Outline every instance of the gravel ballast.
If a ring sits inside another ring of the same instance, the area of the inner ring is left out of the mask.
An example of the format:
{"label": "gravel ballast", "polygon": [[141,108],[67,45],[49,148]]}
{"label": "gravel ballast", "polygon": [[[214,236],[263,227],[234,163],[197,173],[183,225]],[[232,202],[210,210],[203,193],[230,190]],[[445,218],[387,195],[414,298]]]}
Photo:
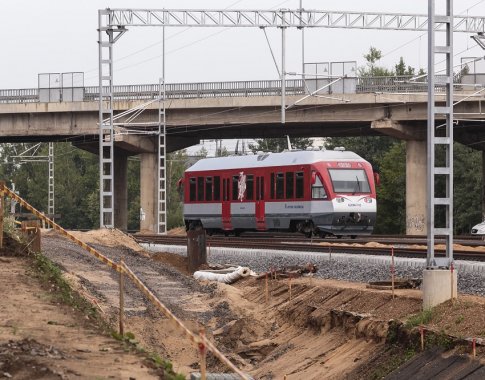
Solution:
{"label": "gravel ballast", "polygon": [[[291,252],[287,251],[244,249],[211,247],[210,252],[208,250],[208,262],[216,264],[230,264],[246,266],[257,272],[263,272],[275,268],[281,268],[296,265],[303,265],[310,262],[318,267],[317,277],[328,279],[335,279],[359,282],[381,281],[390,280],[390,257],[362,255],[339,253],[330,254],[326,253],[308,253],[295,251]],[[459,261],[455,261],[455,267],[458,273],[458,292],[485,296],[485,263]],[[425,259],[395,258],[395,272],[397,277],[404,278],[422,278],[422,272],[425,266]],[[156,252],[162,251],[186,256],[186,246],[175,246],[151,244],[140,244],[149,251]]]}

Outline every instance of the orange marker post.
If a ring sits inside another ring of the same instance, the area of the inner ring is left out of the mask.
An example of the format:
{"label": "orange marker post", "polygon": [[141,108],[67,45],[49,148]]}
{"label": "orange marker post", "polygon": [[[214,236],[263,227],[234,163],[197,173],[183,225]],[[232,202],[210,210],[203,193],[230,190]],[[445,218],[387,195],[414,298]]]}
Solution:
{"label": "orange marker post", "polygon": [[201,328],[199,333],[200,337],[200,342],[199,340],[198,346],[200,357],[200,362],[201,380],[206,380],[206,355],[207,351],[205,343],[205,332],[204,328]]}
{"label": "orange marker post", "polygon": [[[119,332],[122,337],[124,334],[124,272],[122,268],[119,272],[119,293],[120,291],[119,298]],[[120,267],[123,268],[124,261],[121,257],[120,263]]]}
{"label": "orange marker post", "polygon": [[476,356],[476,338],[473,338],[472,343],[472,355],[474,359]]}

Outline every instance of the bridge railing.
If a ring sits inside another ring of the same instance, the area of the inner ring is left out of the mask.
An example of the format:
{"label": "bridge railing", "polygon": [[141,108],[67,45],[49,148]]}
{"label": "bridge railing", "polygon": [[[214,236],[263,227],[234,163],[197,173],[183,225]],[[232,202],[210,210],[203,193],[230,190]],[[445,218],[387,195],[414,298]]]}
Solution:
{"label": "bridge railing", "polygon": [[[426,78],[422,78],[420,82],[410,82],[411,76],[394,76],[390,77],[345,77],[330,85],[337,78],[315,79],[307,78],[306,85],[302,79],[291,79],[286,81],[286,95],[303,95],[324,87],[318,94],[375,93],[379,92],[396,93],[406,93],[427,92]],[[194,83],[174,83],[166,85],[166,95],[168,99],[187,98],[185,99],[202,98],[235,97],[281,96],[281,80],[260,80],[258,81],[208,82]],[[124,85],[114,86],[114,100],[147,100],[157,98],[159,93],[159,84],[144,84],[142,85]],[[39,102],[39,89],[32,88],[30,89],[14,89],[0,90],[0,103],[28,103]],[[97,101],[99,96],[98,85],[81,88],[83,101]],[[60,99],[63,99],[61,87]],[[65,91],[72,91],[68,87]]]}

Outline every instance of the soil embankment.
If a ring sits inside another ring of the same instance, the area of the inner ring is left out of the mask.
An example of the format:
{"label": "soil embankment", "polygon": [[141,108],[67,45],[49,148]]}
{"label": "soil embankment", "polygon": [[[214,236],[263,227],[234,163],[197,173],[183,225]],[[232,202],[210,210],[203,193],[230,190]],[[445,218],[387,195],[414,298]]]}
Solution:
{"label": "soil embankment", "polygon": [[[259,379],[292,379],[371,378],[387,372],[388,362],[403,356],[403,350],[386,344],[391,321],[399,320],[404,321],[411,315],[420,313],[422,303],[420,290],[397,290],[394,301],[390,292],[366,289],[364,284],[306,278],[292,279],[290,300],[289,279],[270,280],[266,300],[265,281],[249,278],[232,285],[196,282],[186,272],[184,257],[163,253],[150,255],[138,249],[130,239],[116,232],[92,231],[78,236],[117,262],[122,258],[165,305],[192,330],[197,331],[202,324],[211,339],[237,366]],[[93,257],[72,243],[50,231],[43,236],[43,252],[52,260],[60,265],[67,274],[72,284],[90,299],[108,321],[116,326],[118,315],[118,274],[109,270]],[[186,373],[199,369],[197,352],[185,337],[161,316],[129,282],[126,286],[126,330],[133,332],[140,345],[172,360],[176,371]],[[485,337],[483,315],[484,299],[468,296],[451,306],[436,309],[434,317],[427,322],[432,329],[449,331],[462,337],[472,336]],[[98,354],[108,373],[112,369],[121,371],[119,363],[110,359],[106,353],[115,352],[114,348],[107,351],[90,348],[90,354]],[[209,356],[208,364],[212,371],[225,370],[214,357]],[[71,352],[81,341],[67,339],[68,348],[59,346],[59,350]],[[46,326],[53,328],[67,325],[61,317],[51,318],[56,324]],[[140,359],[134,356],[133,365],[142,370]],[[18,297],[33,290],[20,288]],[[51,309],[64,310],[62,305],[51,305]],[[1,333],[0,337],[4,342],[11,338]],[[19,278],[12,278],[5,281],[24,281]],[[98,347],[104,347],[101,339]]]}

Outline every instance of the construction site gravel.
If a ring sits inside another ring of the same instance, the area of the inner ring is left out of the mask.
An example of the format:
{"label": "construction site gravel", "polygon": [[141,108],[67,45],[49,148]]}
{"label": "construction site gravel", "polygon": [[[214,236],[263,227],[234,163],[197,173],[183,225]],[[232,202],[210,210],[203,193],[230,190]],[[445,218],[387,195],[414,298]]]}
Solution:
{"label": "construction site gravel", "polygon": [[[210,339],[240,368],[258,379],[307,379],[371,379],[384,360],[393,354],[385,344],[391,320],[406,320],[409,316],[420,312],[422,307],[420,290],[396,290],[397,299],[393,300],[390,292],[366,289],[364,284],[313,278],[292,279],[291,300],[288,279],[269,280],[267,301],[263,279],[246,278],[232,285],[195,281],[187,271],[185,258],[174,254],[145,252],[129,237],[118,232],[104,230],[77,234],[82,239],[116,262],[123,260],[167,307],[192,330],[196,332],[203,326]],[[46,232],[42,238],[42,251],[50,259],[61,266],[73,287],[94,304],[103,317],[116,328],[118,320],[119,292],[119,274],[109,269],[82,249],[54,232]],[[199,358],[195,347],[127,280],[125,286],[125,330],[133,333],[139,345],[172,361],[176,371],[186,374],[199,370]],[[453,320],[448,320],[446,310],[440,316],[440,322],[433,328],[442,329],[447,325],[453,327],[453,333],[465,337],[471,336],[485,338],[485,300],[481,297],[461,296],[451,318],[464,317],[463,328]],[[210,372],[224,371],[225,367],[209,354],[208,365]],[[145,372],[141,375],[133,373],[132,378],[148,378],[155,375]],[[0,353],[5,337],[0,334]],[[328,267],[325,276],[332,277]],[[284,265],[283,261],[271,265]],[[485,354],[479,349],[478,355]]]}

